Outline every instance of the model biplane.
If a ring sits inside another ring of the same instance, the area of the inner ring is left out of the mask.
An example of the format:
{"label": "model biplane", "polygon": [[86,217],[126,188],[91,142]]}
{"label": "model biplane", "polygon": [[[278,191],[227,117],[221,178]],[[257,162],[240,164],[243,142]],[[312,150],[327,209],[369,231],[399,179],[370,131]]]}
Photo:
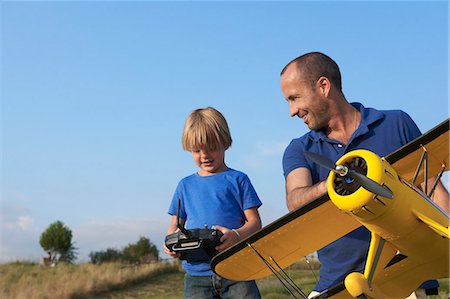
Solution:
{"label": "model biplane", "polygon": [[[359,227],[363,225],[371,231],[372,236],[366,261],[364,273],[349,273],[341,284],[322,293],[314,298],[406,298],[426,280],[449,277],[449,216],[430,199],[436,185],[443,173],[449,169],[449,118],[431,130],[387,156],[382,158],[367,150],[355,150],[344,155],[335,163],[311,153],[304,153],[316,163],[331,170],[328,179],[328,194],[320,197],[264,227],[257,232],[214,257],[211,263],[212,270],[222,277],[233,280],[252,280],[275,274],[280,280],[289,282],[283,269]],[[435,184],[428,186],[429,178],[436,178]],[[305,297],[300,289],[296,292]],[[417,188],[424,182],[425,187]]]}

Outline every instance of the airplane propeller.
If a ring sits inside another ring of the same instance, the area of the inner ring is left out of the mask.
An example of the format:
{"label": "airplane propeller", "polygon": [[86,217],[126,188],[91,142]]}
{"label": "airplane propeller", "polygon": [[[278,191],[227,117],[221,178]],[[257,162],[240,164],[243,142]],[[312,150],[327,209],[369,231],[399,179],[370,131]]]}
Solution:
{"label": "airplane propeller", "polygon": [[316,153],[305,151],[304,153],[307,158],[321,166],[343,177],[349,177],[353,179],[360,185],[367,190],[373,193],[389,199],[393,199],[393,194],[378,183],[369,178],[362,174],[354,170],[349,170],[347,166],[341,165],[336,165],[333,161],[326,157]]}

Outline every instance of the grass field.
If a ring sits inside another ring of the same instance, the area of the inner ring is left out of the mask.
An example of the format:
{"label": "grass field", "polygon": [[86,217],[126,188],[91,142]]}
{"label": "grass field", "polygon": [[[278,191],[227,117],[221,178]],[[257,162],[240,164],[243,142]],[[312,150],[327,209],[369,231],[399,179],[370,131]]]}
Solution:
{"label": "grass field", "polygon": [[[112,264],[94,265],[90,264],[70,265],[61,264],[54,268],[42,266],[26,262],[18,262],[0,265],[0,298],[5,299],[130,299],[134,298],[145,299],[153,298],[166,299],[183,298],[183,280],[184,274],[177,263],[169,264],[165,263],[139,266],[126,266],[119,264]],[[315,278],[318,274],[318,270],[311,271],[303,260],[286,269],[289,275],[301,288],[307,295],[315,283]],[[274,275],[256,281],[264,299],[290,298],[291,296]],[[441,292],[440,296],[431,296],[430,299],[448,299],[449,280],[440,280]],[[318,267],[317,263],[313,265],[314,269]]]}
{"label": "grass field", "polygon": [[154,280],[160,279],[166,283],[169,290],[170,286],[167,280],[167,276],[171,274],[181,276],[178,265],[174,264],[155,264],[136,266],[131,266],[113,263],[99,265],[85,264],[75,265],[59,264],[55,267],[43,267],[36,264],[25,262],[18,262],[2,265],[0,265],[0,298],[5,299],[58,299],[81,298],[95,298],[99,295],[109,299],[110,295],[127,289],[131,290],[134,286]]}

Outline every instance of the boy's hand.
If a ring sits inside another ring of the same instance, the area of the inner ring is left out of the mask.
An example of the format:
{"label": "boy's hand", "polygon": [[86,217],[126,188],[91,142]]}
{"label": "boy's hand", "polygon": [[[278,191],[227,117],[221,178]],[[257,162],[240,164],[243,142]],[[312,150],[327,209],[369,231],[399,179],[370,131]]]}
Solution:
{"label": "boy's hand", "polygon": [[240,241],[240,238],[236,232],[225,227],[224,227],[216,225],[211,228],[217,229],[223,233],[223,235],[220,240],[222,244],[216,247],[216,250],[221,251],[225,250],[225,249],[230,247]]}
{"label": "boy's hand", "polygon": [[166,247],[165,243],[163,243],[163,246],[164,252],[173,258],[177,258],[181,255],[178,253],[170,250],[170,249]]}

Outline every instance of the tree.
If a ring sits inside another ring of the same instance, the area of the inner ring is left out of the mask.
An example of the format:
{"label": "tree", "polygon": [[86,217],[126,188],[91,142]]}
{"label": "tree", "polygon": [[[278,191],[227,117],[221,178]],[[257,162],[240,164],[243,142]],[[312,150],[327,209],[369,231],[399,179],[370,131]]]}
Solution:
{"label": "tree", "polygon": [[124,248],[122,253],[123,255],[123,259],[131,263],[148,263],[152,261],[158,261],[159,252],[156,246],[147,238],[141,236],[137,243],[133,244],[129,244]]}
{"label": "tree", "polygon": [[[53,262],[55,260],[71,263],[76,259],[76,249],[72,241],[72,231],[62,222],[58,220],[50,225],[40,236],[40,244],[43,249],[48,252]],[[59,259],[56,258],[59,253]]]}

